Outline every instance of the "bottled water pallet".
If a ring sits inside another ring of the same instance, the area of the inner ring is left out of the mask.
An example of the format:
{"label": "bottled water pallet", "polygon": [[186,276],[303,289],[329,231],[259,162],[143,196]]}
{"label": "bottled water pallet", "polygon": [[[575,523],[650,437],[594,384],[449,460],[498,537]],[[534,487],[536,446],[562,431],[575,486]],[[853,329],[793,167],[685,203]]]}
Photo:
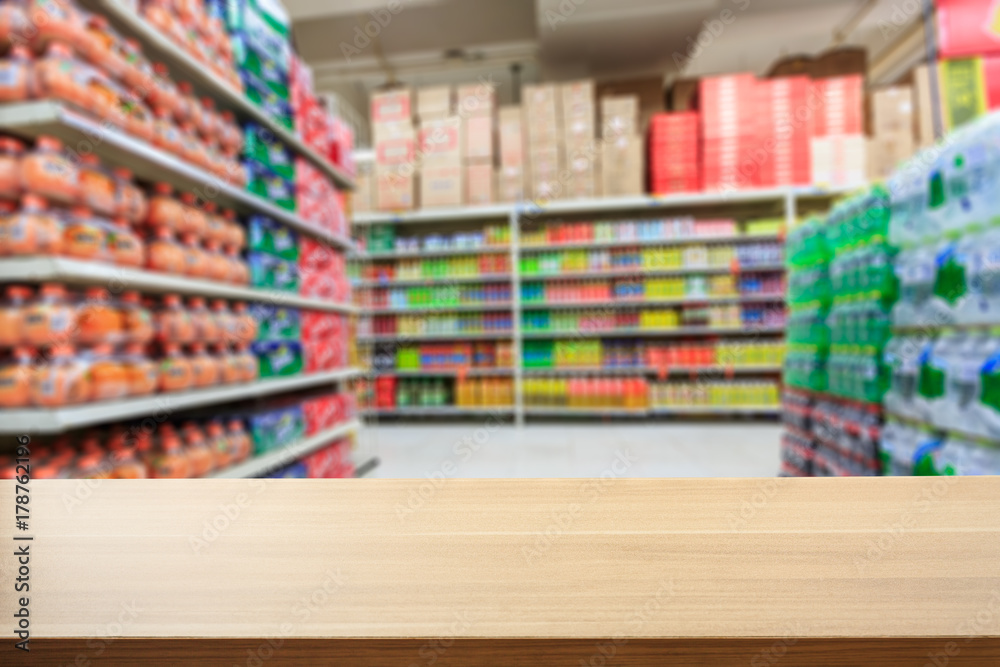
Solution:
{"label": "bottled water pallet", "polygon": [[782,440],[782,459],[780,475],[787,476],[874,476],[881,474],[882,466],[879,445],[882,421],[882,410],[878,404],[861,402],[821,392],[789,387],[784,394],[783,413],[786,430]]}

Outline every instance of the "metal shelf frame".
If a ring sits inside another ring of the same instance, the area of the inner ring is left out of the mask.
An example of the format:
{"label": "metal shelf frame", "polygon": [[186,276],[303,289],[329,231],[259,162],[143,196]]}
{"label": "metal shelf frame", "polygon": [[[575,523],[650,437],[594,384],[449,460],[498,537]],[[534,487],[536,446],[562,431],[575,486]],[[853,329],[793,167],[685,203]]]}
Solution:
{"label": "metal shelf frame", "polygon": [[[521,255],[576,249],[651,246],[672,246],[782,242],[784,234],[709,235],[660,239],[599,240],[543,245],[521,243],[522,225],[560,218],[581,220],[654,218],[658,215],[705,214],[721,210],[738,218],[757,213],[769,206],[784,213],[786,230],[791,228],[797,218],[800,201],[812,206],[827,204],[835,197],[854,189],[832,190],[808,187],[792,187],[715,193],[707,192],[685,194],[506,204],[394,213],[357,213],[353,220],[358,227],[387,224],[419,230],[422,226],[493,223],[506,220],[510,230],[510,244],[512,331],[501,334],[413,335],[359,336],[359,342],[403,342],[493,339],[513,341],[514,411],[517,425],[523,424],[526,416],[557,416],[554,411],[524,405],[523,384],[525,378],[546,373],[565,374],[662,375],[662,369],[523,369],[523,341],[566,338],[579,339],[643,337],[659,339],[732,336],[744,340],[758,336],[770,341],[784,333],[784,326],[749,325],[726,327],[685,326],[663,329],[524,331],[521,316],[525,310],[604,308],[610,310],[648,306],[673,306],[721,303],[779,303],[785,295],[755,295],[665,299],[634,301],[621,299],[586,303],[526,303],[521,300],[522,282],[669,275],[698,275],[784,272],[785,266],[776,264],[689,267],[644,271],[640,268],[623,271],[593,271],[561,274],[527,275],[520,273]],[[641,414],[691,416],[711,414],[777,415],[780,409],[769,407],[721,407],[651,408]],[[779,373],[779,366],[758,367],[666,368],[666,375],[722,373],[728,376]],[[370,256],[360,253],[358,260],[419,259],[420,253],[375,253]],[[355,281],[358,287],[394,287],[408,282]],[[477,280],[464,277],[441,280],[455,282]],[[559,414],[574,416],[580,411],[564,411]],[[428,281],[414,281],[408,284],[435,284]],[[477,253],[463,250],[454,254]],[[400,414],[382,411],[378,414]]]}

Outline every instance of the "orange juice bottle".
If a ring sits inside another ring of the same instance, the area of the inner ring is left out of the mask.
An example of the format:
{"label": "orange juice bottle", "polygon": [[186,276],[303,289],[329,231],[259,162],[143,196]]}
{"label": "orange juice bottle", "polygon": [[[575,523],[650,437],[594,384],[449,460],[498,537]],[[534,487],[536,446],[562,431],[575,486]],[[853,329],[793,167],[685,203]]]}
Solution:
{"label": "orange juice bottle", "polygon": [[152,458],[152,478],[189,478],[190,465],[187,457],[182,448],[181,441],[172,424],[163,424],[159,430],[159,448]]}
{"label": "orange juice bottle", "polygon": [[206,441],[204,433],[194,422],[186,422],[181,428],[181,434],[189,464],[189,477],[202,477],[214,469],[215,458]]}

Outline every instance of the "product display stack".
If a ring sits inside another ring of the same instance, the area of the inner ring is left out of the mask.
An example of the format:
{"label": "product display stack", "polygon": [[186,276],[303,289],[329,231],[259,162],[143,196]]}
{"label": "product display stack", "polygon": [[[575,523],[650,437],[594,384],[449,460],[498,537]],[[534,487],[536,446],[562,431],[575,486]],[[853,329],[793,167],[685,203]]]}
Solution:
{"label": "product display stack", "polygon": [[881,403],[887,381],[882,357],[889,334],[889,313],[899,291],[892,269],[893,248],[887,242],[889,202],[886,190],[877,186],[837,204],[825,220],[813,219],[794,230],[788,237],[789,271],[789,299],[788,353],[785,365],[784,415],[787,428],[783,441],[782,474],[818,476],[877,475],[882,468],[877,446],[881,424]]}
{"label": "product display stack", "polygon": [[[0,307],[0,372],[4,379],[0,407],[2,433],[35,437],[43,477],[171,477],[350,474],[347,440],[359,425],[345,384],[358,374],[349,366],[351,295],[345,257],[350,245],[345,191],[352,186],[351,132],[317,105],[309,71],[291,52],[289,22],[279,2],[250,0],[229,3],[143,2],[134,7],[111,2],[100,15],[72,3],[5,3],[0,51],[0,257],[4,299]],[[300,424],[277,442],[254,425],[270,419],[276,424]]]}
{"label": "product display stack", "polygon": [[958,130],[935,156],[906,165],[892,181],[894,196],[891,238],[902,247],[895,266],[901,282],[900,299],[892,314],[894,336],[885,354],[892,380],[884,403],[889,419],[882,441],[891,475],[1000,475],[1000,242],[997,225],[998,207],[991,180],[982,177],[983,173],[996,173],[1000,151],[1000,115],[992,113]]}

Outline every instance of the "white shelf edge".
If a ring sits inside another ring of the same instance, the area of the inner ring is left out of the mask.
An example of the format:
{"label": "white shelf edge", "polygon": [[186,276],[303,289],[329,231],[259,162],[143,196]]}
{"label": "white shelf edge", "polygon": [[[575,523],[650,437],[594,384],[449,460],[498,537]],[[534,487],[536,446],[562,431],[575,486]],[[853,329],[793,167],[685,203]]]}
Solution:
{"label": "white shelf edge", "polygon": [[582,338],[598,338],[663,337],[734,335],[777,334],[785,332],[785,327],[722,327],[718,328],[704,327],[678,327],[669,329],[648,329],[608,330],[583,331],[579,330],[548,331],[542,332],[526,331],[522,334],[524,338],[552,339],[569,337]]}
{"label": "white shelf edge", "polygon": [[[383,376],[414,377],[439,376],[457,376],[463,373],[456,369],[394,369],[392,370],[380,370],[367,372],[366,375],[378,377]],[[513,375],[515,371],[511,368],[479,368],[471,367],[464,370],[464,374],[468,377],[491,376],[500,376]]]}
{"label": "white shelf edge", "polygon": [[361,311],[356,306],[307,298],[292,293],[262,290],[199,279],[160,273],[103,263],[56,257],[9,257],[0,259],[0,282],[39,282],[54,281],[84,285],[107,285],[116,292],[133,289],[146,293],[167,293],[174,292],[188,295],[267,303],[311,310],[356,314]]}
{"label": "white shelf edge", "polygon": [[713,235],[634,240],[598,240],[567,243],[537,244],[522,245],[521,249],[523,253],[552,252],[563,250],[598,248],[662,246],[666,247],[702,244],[738,244],[756,242],[774,242],[782,240],[779,234],[741,234],[739,235]]}
{"label": "white shelf edge", "polygon": [[250,210],[273,218],[308,236],[312,236],[347,250],[354,247],[350,239],[319,228],[292,212],[281,208],[243,189],[223,182],[217,177],[110,125],[90,118],[56,101],[43,100],[21,103],[0,105],[0,129],[23,136],[34,137],[43,134],[52,134],[68,142],[85,141],[92,145],[94,152],[107,162],[130,168],[138,177],[152,181],[162,180],[184,189],[201,188],[214,190],[216,199],[224,204],[245,212]]}
{"label": "white shelf edge", "polygon": [[505,218],[516,210],[521,216],[626,212],[646,210],[661,210],[691,206],[708,206],[713,205],[732,206],[768,202],[781,203],[787,196],[800,197],[819,197],[834,196],[853,190],[793,187],[738,190],[727,192],[698,192],[658,196],[652,195],[530,202],[525,202],[391,212],[358,212],[353,220],[359,225],[390,224],[411,224],[454,221],[474,221]]}
{"label": "white shelf edge", "polygon": [[366,408],[359,411],[365,416],[451,416],[486,414],[511,414],[515,411],[513,406],[489,406],[473,407],[444,406],[440,407]]}
{"label": "white shelf edge", "polygon": [[[602,271],[568,272],[556,274],[521,274],[522,281],[540,281],[608,278],[608,279],[638,277],[644,278],[649,277],[683,275],[724,274],[733,274],[732,268],[728,266],[708,266],[704,267],[689,267],[673,269],[650,269],[638,268],[625,271]],[[765,264],[757,266],[740,267],[738,273],[777,272],[786,270],[784,265],[774,264]]]}
{"label": "white shelf edge", "polygon": [[251,458],[220,471],[214,472],[206,477],[210,478],[249,478],[292,464],[333,441],[362,428],[361,422],[356,418],[305,439]]}
{"label": "white shelf edge", "polygon": [[57,434],[71,429],[155,414],[171,413],[182,410],[239,400],[272,395],[347,380],[360,375],[357,368],[348,368],[291,377],[267,379],[248,384],[227,385],[191,391],[159,394],[145,397],[94,403],[51,409],[37,408],[6,410],[0,410],[0,434],[18,435],[23,434]]}
{"label": "white shelf edge", "polygon": [[[522,372],[526,375],[532,376],[561,375],[655,375],[660,373],[660,368],[643,366],[641,367],[589,368],[525,368]],[[669,366],[665,368],[666,376],[696,373],[722,372],[726,373],[731,372],[735,375],[778,373],[782,371],[782,366],[740,366],[726,367],[714,366]]]}
{"label": "white shelf edge", "polygon": [[406,286],[438,285],[478,283],[498,283],[507,282],[512,279],[512,274],[488,274],[479,276],[458,276],[443,278],[399,279],[390,281],[362,280],[353,283],[353,287],[364,288],[390,288]]}
{"label": "white shelf edge", "polygon": [[154,61],[161,59],[172,69],[181,70],[180,80],[188,80],[197,87],[207,91],[220,108],[231,109],[264,125],[292,150],[308,159],[329,177],[342,189],[353,189],[353,181],[341,170],[318,154],[291,131],[274,121],[239,90],[231,85],[174,43],[121,0],[89,0],[86,4],[97,7],[117,25],[143,45],[144,49],[150,49],[156,52],[150,59]]}
{"label": "white shelf edge", "polygon": [[357,335],[358,342],[404,342],[427,340],[501,340],[512,337],[513,331],[497,332],[439,334],[402,334],[380,335]]}
{"label": "white shelf edge", "polygon": [[509,302],[497,304],[484,304],[441,306],[432,306],[408,308],[376,308],[362,307],[363,315],[408,314],[462,312],[499,312],[511,310],[514,305]]}
{"label": "white shelf edge", "polygon": [[531,302],[522,302],[522,311],[551,309],[558,310],[562,309],[611,308],[626,308],[633,307],[687,305],[732,303],[761,303],[784,302],[786,297],[785,293],[775,295],[757,295],[722,297],[694,297],[667,299],[636,300],[624,298],[616,300],[610,300],[583,302],[547,302],[543,303]]}
{"label": "white shelf edge", "polygon": [[509,246],[485,246],[478,248],[449,249],[431,250],[421,250],[417,252],[381,252],[375,253],[357,252],[354,257],[362,261],[374,261],[398,259],[421,259],[427,257],[438,257],[457,256],[473,254],[503,254],[511,252]]}

